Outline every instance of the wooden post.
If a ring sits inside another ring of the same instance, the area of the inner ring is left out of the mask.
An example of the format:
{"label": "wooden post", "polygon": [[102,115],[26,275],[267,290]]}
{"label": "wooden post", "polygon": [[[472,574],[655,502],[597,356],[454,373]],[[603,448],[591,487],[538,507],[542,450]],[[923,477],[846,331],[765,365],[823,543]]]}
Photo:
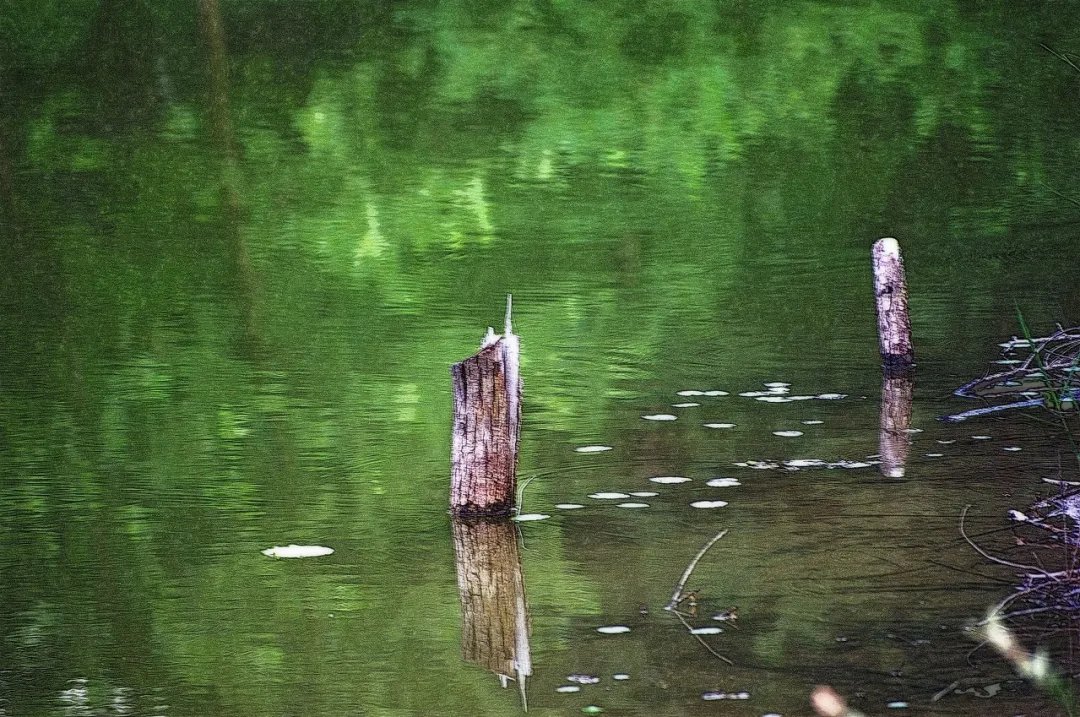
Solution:
{"label": "wooden post", "polygon": [[913,389],[913,380],[910,374],[891,375],[887,372],[883,379],[880,413],[879,450],[881,463],[880,470],[883,476],[893,478],[904,478],[906,462],[910,448],[910,435],[908,430],[911,424]]}
{"label": "wooden post", "polygon": [[490,327],[478,353],[451,367],[454,402],[451,471],[451,511],[457,517],[507,515],[514,509],[520,425],[521,380],[519,374],[519,343],[511,324],[512,298],[508,296],[504,335],[498,336]]}
{"label": "wooden post", "polygon": [[516,679],[523,704],[527,710],[525,684],[532,671],[529,638],[530,629],[527,603],[514,524],[504,520],[478,519],[471,520],[453,519],[452,529],[462,622],[462,655],[465,660],[496,673],[505,685],[508,679]]}
{"label": "wooden post", "polygon": [[915,364],[908,305],[907,289],[903,262],[897,241],[893,238],[882,238],[873,245],[872,255],[880,352],[884,368],[888,371],[893,370],[907,371]]}

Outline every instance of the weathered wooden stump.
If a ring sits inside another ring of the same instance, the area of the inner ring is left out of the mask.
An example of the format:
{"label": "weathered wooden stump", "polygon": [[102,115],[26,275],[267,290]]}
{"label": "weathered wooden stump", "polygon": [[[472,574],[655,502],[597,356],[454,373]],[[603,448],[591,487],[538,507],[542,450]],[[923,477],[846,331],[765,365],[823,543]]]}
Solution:
{"label": "weathered wooden stump", "polygon": [[910,429],[912,411],[913,383],[911,375],[887,375],[883,379],[880,416],[879,451],[881,461],[880,470],[883,476],[894,478],[902,478],[905,473],[906,462],[910,448]]}
{"label": "weathered wooden stump", "polygon": [[451,367],[453,394],[453,423],[450,500],[452,513],[458,517],[507,515],[514,509],[521,412],[521,381],[519,373],[519,342],[511,327],[511,300],[508,296],[504,335],[498,336],[490,327],[478,353]]}
{"label": "weathered wooden stump", "polygon": [[452,529],[462,621],[462,655],[464,659],[499,675],[505,688],[507,679],[516,679],[524,703],[526,679],[532,672],[529,638],[530,628],[527,604],[514,524],[509,520],[475,519],[453,519]]}
{"label": "weathered wooden stump", "polygon": [[911,332],[906,281],[903,263],[898,243],[895,238],[882,238],[873,245],[872,254],[877,320],[880,351],[884,368],[888,371],[907,371],[914,365],[914,353]]}

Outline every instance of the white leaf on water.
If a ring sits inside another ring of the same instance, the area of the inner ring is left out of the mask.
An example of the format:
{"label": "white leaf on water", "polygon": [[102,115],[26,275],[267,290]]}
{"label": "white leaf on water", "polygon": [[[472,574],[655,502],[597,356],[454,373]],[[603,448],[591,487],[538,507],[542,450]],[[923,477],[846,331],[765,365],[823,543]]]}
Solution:
{"label": "white leaf on water", "polygon": [[689,504],[694,508],[704,509],[719,508],[728,505],[728,501],[716,500],[705,500],[701,501],[695,501]]}
{"label": "white leaf on water", "polygon": [[627,493],[613,492],[599,492],[597,493],[591,494],[587,497],[600,500],[615,500],[628,498],[630,497]]}
{"label": "white leaf on water", "polygon": [[575,452],[584,453],[592,453],[603,452],[612,450],[612,446],[596,445],[588,445],[575,448]]}
{"label": "white leaf on water", "polygon": [[741,484],[738,479],[725,477],[721,477],[708,480],[705,484],[710,487],[729,487],[740,486]]}
{"label": "white leaf on water", "polygon": [[329,555],[335,552],[333,549],[325,546],[309,545],[301,545],[292,544],[285,546],[276,546],[261,551],[262,554],[269,557],[282,558],[295,558],[318,557]]}
{"label": "white leaf on water", "polygon": [[517,522],[527,522],[543,520],[549,518],[549,515],[536,513],[529,513],[527,514],[519,514],[511,519]]}
{"label": "white leaf on water", "polygon": [[826,461],[819,459],[793,459],[784,462],[784,465],[788,467],[802,468],[817,467],[827,465]]}
{"label": "white leaf on water", "polygon": [[690,482],[690,478],[679,476],[658,476],[649,478],[649,481],[660,484],[676,484]]}
{"label": "white leaf on water", "polygon": [[677,416],[670,414],[648,414],[641,417],[645,420],[656,421],[673,421],[677,420]]}

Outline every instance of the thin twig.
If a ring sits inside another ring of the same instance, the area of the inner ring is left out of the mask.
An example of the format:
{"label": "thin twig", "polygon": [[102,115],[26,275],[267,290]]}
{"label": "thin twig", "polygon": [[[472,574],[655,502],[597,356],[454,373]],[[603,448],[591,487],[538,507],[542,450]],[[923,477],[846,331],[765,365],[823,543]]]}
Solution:
{"label": "thin twig", "polygon": [[702,556],[720,539],[729,531],[725,529],[717,534],[706,543],[688,565],[676,587],[671,599],[664,609],[671,612],[679,604],[682,593],[689,578]]}
{"label": "thin twig", "polygon": [[961,535],[969,545],[981,555],[987,559],[999,564],[1019,569],[1040,575],[1047,578],[1054,579],[1068,575],[1073,571],[1066,571],[1048,572],[1036,566],[1017,563],[1000,558],[989,553],[984,550],[968,537],[964,529],[964,520],[971,505],[969,504],[964,507],[961,514],[959,531]]}
{"label": "thin twig", "polygon": [[729,665],[733,665],[733,662],[728,658],[714,650],[701,636],[693,632],[693,628],[685,619],[679,611],[672,611],[687,629],[690,634],[712,654],[716,657]]}

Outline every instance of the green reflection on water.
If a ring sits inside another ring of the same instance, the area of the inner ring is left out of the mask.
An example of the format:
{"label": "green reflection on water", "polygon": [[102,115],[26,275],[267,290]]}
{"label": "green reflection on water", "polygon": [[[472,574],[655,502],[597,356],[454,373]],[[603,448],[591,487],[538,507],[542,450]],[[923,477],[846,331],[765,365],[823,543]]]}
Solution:
{"label": "green reflection on water", "polygon": [[[913,658],[885,629],[932,635],[940,622],[954,628],[995,594],[985,580],[947,597],[912,601],[883,564],[925,589],[953,587],[950,573],[927,568],[935,551],[955,538],[953,515],[976,494],[969,479],[996,466],[984,454],[959,451],[945,467],[912,467],[910,482],[885,489],[872,473],[755,473],[720,512],[688,509],[690,500],[717,498],[700,485],[740,460],[861,459],[876,451],[878,380],[866,254],[873,238],[898,234],[907,254],[922,381],[916,425],[943,411],[936,397],[983,366],[998,336],[1011,333],[1014,301],[1034,323],[1065,319],[1080,303],[1074,283],[1052,281],[1076,239],[1067,191],[1077,162],[1072,71],[1025,41],[1069,27],[1069,8],[1017,13],[1001,2],[973,11],[952,3],[680,3],[631,13],[617,3],[413,4],[390,12],[362,2],[202,4],[220,14],[228,56],[206,52],[214,33],[181,3],[21,6],[0,28],[9,53],[0,137],[0,200],[4,222],[0,384],[2,587],[0,709],[42,715],[127,701],[149,715],[160,703],[181,714],[381,713],[506,714],[518,698],[459,657],[460,623],[446,503],[449,409],[447,365],[469,353],[513,291],[526,386],[523,474],[539,474],[525,500],[539,512],[601,490],[651,490],[650,475],[689,474],[692,487],[665,489],[646,512],[595,506],[524,528],[522,560],[534,627],[534,708],[556,711],[574,703],[552,691],[570,671],[629,671],[634,678],[610,700],[630,713],[691,708],[705,689],[751,689],[762,712],[802,706],[806,685],[838,665],[880,687],[891,665]],[[720,525],[734,528],[717,558],[697,573],[713,608],[738,600],[745,626],[722,647],[741,667],[727,674],[658,610],[689,557]],[[681,388],[752,390],[779,379],[800,393],[845,392],[851,401],[770,406],[731,396],[671,410]],[[334,557],[306,563],[264,560],[259,549],[291,542],[333,545]],[[637,621],[622,643],[594,635],[596,625]],[[1049,458],[1034,449],[1009,469],[1022,478]],[[961,670],[963,645],[933,664],[943,674]],[[824,418],[794,444],[771,436]],[[929,671],[894,688],[935,692]],[[674,425],[648,425],[640,415],[678,410]],[[859,636],[857,650],[837,653],[839,631]],[[581,457],[574,446],[612,444],[612,453]],[[736,423],[731,434],[700,428],[707,420]],[[226,84],[206,79],[210,67],[228,68]]]}

